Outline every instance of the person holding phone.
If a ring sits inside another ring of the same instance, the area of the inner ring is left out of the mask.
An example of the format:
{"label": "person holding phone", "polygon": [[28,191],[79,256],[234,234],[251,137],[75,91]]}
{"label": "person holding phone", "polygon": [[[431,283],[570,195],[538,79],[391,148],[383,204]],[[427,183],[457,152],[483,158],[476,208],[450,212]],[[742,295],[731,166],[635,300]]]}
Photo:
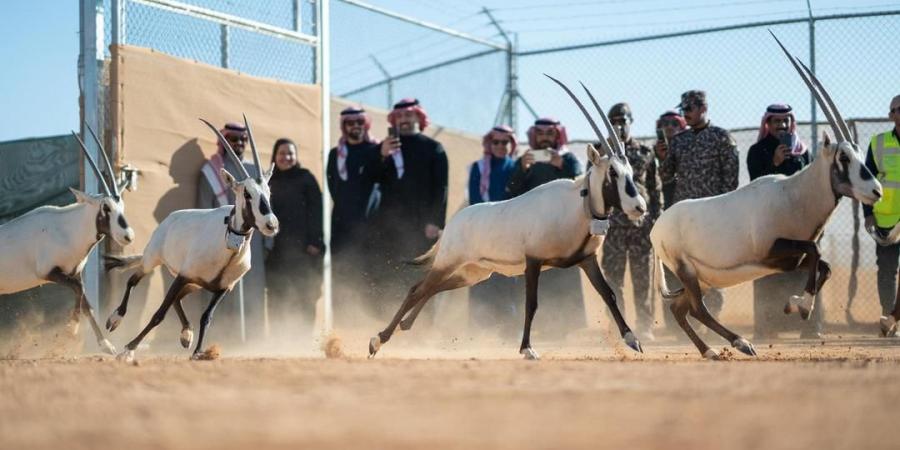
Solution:
{"label": "person holding phone", "polygon": [[775,174],[792,175],[810,163],[810,159],[806,144],[797,138],[795,121],[791,106],[786,104],[773,104],[768,106],[762,119],[756,143],[750,147],[747,156],[747,166],[751,181],[761,176]]}
{"label": "person holding phone", "polygon": [[[547,117],[537,119],[527,132],[529,148],[517,161],[506,188],[510,198],[515,197],[548,182],[563,178],[573,179],[583,173],[583,168],[579,160],[568,150],[566,129],[557,119]],[[537,316],[534,322],[534,328],[549,338],[563,338],[569,332],[586,326],[586,320],[581,282],[581,276],[577,267],[565,269],[555,268],[542,272],[539,288],[539,297],[552,299],[557,302],[553,307],[558,313],[555,317],[551,315]],[[536,215],[541,213],[535,210]]]}
{"label": "person holding phone", "polygon": [[[790,176],[807,166],[811,162],[806,144],[797,137],[796,120],[790,105],[784,104],[773,104],[768,106],[761,120],[757,142],[750,147],[747,153],[747,166],[751,181],[763,176],[777,174]],[[820,337],[822,310],[820,296],[817,296],[812,320],[802,323],[782,313],[784,301],[794,294],[803,290],[807,277],[806,272],[796,271],[770,275],[754,281],[754,338],[758,340],[775,338],[777,332],[801,328],[801,338],[813,338]]]}
{"label": "person holding phone", "polygon": [[652,341],[656,338],[653,333],[654,311],[650,289],[652,244],[649,237],[652,226],[661,209],[660,188],[654,151],[631,137],[630,126],[633,122],[632,110],[628,104],[623,102],[613,105],[607,114],[610,122],[624,146],[625,154],[633,170],[633,179],[647,202],[649,216],[636,226],[622,211],[614,210],[609,216],[610,226],[602,245],[602,254],[601,265],[610,285],[615,291],[620,309],[624,307],[624,278],[626,266],[630,264],[636,322],[635,330],[642,341]]}
{"label": "person holding phone", "polygon": [[391,127],[389,135],[380,145],[379,160],[381,166],[377,178],[381,191],[380,205],[370,218],[372,232],[371,237],[370,268],[376,275],[373,279],[374,296],[379,300],[379,315],[385,318],[396,310],[396,305],[420,276],[420,269],[403,263],[427,252],[438,238],[445,224],[448,196],[448,163],[447,156],[441,143],[423,134],[429,123],[427,112],[415,98],[405,98],[396,103],[387,117]]}
{"label": "person holding phone", "polygon": [[[687,127],[685,120],[677,111],[671,110],[667,110],[657,119],[656,126],[657,140],[654,146],[658,166],[665,159],[670,143],[675,135],[685,130]],[[661,189],[663,202],[662,209],[664,210],[674,204],[674,194],[675,184],[673,179],[663,183]]]}

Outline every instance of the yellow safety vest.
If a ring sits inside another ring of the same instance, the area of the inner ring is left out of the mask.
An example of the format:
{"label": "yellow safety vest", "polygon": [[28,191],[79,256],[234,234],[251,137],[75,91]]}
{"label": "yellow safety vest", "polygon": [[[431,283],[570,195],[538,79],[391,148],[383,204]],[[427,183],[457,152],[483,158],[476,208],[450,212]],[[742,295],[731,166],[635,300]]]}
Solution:
{"label": "yellow safety vest", "polygon": [[894,227],[900,220],[900,143],[892,130],[874,136],[870,144],[878,171],[877,176],[883,187],[883,197],[872,207],[877,226],[884,228]]}

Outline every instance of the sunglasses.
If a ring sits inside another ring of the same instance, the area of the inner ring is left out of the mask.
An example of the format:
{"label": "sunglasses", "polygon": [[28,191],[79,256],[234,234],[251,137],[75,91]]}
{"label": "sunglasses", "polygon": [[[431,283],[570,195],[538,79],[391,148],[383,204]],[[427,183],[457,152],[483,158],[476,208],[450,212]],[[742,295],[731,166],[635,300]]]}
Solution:
{"label": "sunglasses", "polygon": [[350,125],[358,125],[360,126],[365,125],[365,120],[363,119],[360,119],[356,120],[348,120],[344,122],[345,124]]}
{"label": "sunglasses", "polygon": [[511,142],[508,140],[493,140],[491,141],[493,145],[507,145]]}
{"label": "sunglasses", "polygon": [[897,114],[900,114],[900,107],[897,107],[893,109],[890,111]]}
{"label": "sunglasses", "polygon": [[230,142],[245,142],[249,139],[248,138],[247,136],[230,136],[226,137],[226,140]]}

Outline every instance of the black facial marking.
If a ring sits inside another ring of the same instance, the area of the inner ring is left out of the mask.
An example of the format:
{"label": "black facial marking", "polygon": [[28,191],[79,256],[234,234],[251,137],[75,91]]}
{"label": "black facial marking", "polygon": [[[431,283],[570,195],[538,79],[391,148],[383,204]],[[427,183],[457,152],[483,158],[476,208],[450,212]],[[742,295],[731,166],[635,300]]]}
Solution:
{"label": "black facial marking", "polygon": [[128,227],[128,225],[124,216],[120,214],[118,217],[118,225],[123,229],[127,229]]}
{"label": "black facial marking", "polygon": [[860,177],[864,180],[870,180],[874,178],[873,174],[870,171],[864,164],[860,164]]}
{"label": "black facial marking", "polygon": [[626,194],[633,198],[637,197],[638,193],[636,188],[631,177],[627,177],[625,180],[625,190]]}
{"label": "black facial marking", "polygon": [[259,207],[260,213],[264,216],[268,215],[272,212],[271,211],[270,207],[266,198],[261,196],[260,199]]}

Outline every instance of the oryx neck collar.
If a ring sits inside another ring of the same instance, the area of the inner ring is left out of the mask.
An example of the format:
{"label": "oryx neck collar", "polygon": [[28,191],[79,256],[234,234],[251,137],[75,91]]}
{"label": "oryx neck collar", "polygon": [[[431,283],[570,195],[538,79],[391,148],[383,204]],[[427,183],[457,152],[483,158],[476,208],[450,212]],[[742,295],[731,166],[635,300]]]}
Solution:
{"label": "oryx neck collar", "polygon": [[590,180],[590,175],[593,168],[590,168],[585,176],[585,186],[580,192],[580,194],[583,199],[583,204],[585,213],[589,219],[598,220],[608,220],[607,208],[605,202],[605,198],[603,199],[604,205],[604,211],[599,215],[595,210],[591,201]]}

